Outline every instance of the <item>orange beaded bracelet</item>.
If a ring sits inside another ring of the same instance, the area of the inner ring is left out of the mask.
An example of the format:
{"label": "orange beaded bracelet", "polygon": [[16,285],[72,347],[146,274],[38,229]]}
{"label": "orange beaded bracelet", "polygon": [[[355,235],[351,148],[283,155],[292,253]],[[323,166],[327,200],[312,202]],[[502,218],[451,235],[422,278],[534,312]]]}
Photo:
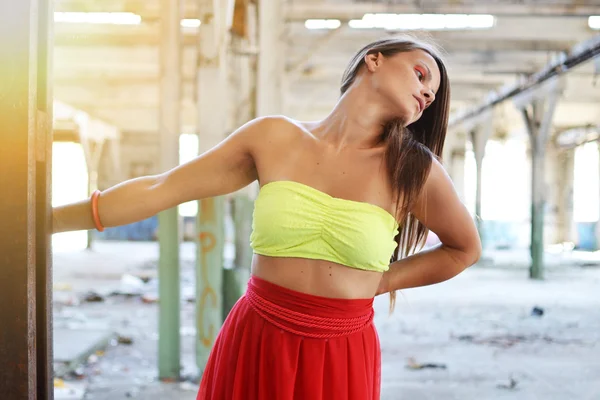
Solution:
{"label": "orange beaded bracelet", "polygon": [[98,208],[98,199],[101,193],[99,190],[95,190],[92,194],[91,199],[92,213],[93,219],[96,229],[100,232],[104,231],[104,227],[102,225],[99,217]]}

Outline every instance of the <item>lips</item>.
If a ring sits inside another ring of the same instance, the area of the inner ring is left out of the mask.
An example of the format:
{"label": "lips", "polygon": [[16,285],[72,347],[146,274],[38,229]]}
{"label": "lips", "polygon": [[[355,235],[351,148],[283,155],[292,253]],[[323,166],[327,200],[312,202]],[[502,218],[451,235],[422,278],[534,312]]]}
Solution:
{"label": "lips", "polygon": [[418,97],[413,95],[413,96],[417,101],[419,104],[419,113],[423,111],[425,107],[425,103],[422,99]]}

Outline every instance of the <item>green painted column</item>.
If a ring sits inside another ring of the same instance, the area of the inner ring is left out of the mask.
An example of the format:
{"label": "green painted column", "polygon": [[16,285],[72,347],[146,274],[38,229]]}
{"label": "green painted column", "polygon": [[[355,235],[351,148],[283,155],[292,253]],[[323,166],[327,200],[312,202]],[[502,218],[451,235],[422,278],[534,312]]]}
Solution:
{"label": "green painted column", "polygon": [[253,201],[245,194],[238,194],[233,197],[231,204],[232,215],[234,224],[235,234],[235,257],[233,269],[224,269],[223,290],[223,316],[226,317],[235,304],[243,294],[245,290],[245,286],[249,277],[252,258],[252,251],[249,240],[252,228]]}
{"label": "green painted column", "polygon": [[[596,228],[595,232],[596,236],[596,250],[600,250],[600,217],[596,224]],[[600,157],[600,138],[597,142],[599,159]],[[598,207],[600,208],[600,203],[599,201]],[[600,165],[600,159],[599,161],[599,167]],[[600,198],[600,193],[599,195],[599,200]],[[599,188],[600,190],[600,185]]]}
{"label": "green painted column", "polygon": [[545,174],[545,164],[546,150],[549,140],[553,117],[559,95],[563,89],[562,82],[558,79],[548,81],[545,93],[533,91],[524,94],[530,98],[519,107],[529,135],[532,167],[531,181],[532,185],[531,218],[531,242],[530,246],[531,262],[529,273],[531,279],[544,279],[544,218],[546,201]]}
{"label": "green painted column", "polygon": [[535,146],[539,148],[532,150],[532,193],[531,216],[532,220],[531,237],[531,245],[530,249],[532,262],[530,268],[530,278],[535,279],[544,279],[544,216],[545,200],[543,191],[544,179],[544,167],[545,151],[540,151],[539,146]]}
{"label": "green painted column", "polygon": [[[180,283],[179,256],[179,226],[178,211],[176,207],[159,213],[159,245],[160,249],[159,262],[159,330],[158,355],[159,379],[168,381],[178,380],[180,376]],[[160,58],[161,72],[159,130],[160,150],[160,169],[165,172],[179,164],[179,145],[181,108],[180,104],[181,92],[181,13],[180,0],[160,0],[161,11]]]}
{"label": "green painted column", "polygon": [[252,219],[254,207],[254,202],[248,195],[245,194],[234,197],[234,213],[233,217],[235,226],[235,241],[236,255],[234,264],[237,269],[245,269],[249,270],[252,262],[253,254],[250,244],[250,237],[252,230]]}
{"label": "green painted column", "polygon": [[196,356],[198,368],[203,371],[215,340],[223,321],[222,303],[224,231],[224,198],[217,197],[199,200],[197,227],[196,309],[197,331]]}
{"label": "green painted column", "polygon": [[[228,0],[214,0],[210,2],[198,2],[198,15],[203,22],[198,30],[197,107],[199,146],[200,153],[207,151],[222,141],[232,130],[228,125],[233,114],[230,105],[235,103],[233,95],[238,93],[228,83],[230,60],[228,50],[231,40],[228,24],[232,17],[233,7],[228,7]],[[196,360],[199,372],[203,373],[207,360],[223,321],[223,269],[225,214],[225,197],[220,197],[201,199],[198,206],[197,233],[196,298]]]}
{"label": "green painted column", "polygon": [[159,317],[158,321],[159,329],[159,377],[163,380],[177,380],[180,375],[180,279],[179,262],[179,235],[178,212],[177,207],[162,212],[158,215],[159,225],[159,269],[158,273],[159,285]]}

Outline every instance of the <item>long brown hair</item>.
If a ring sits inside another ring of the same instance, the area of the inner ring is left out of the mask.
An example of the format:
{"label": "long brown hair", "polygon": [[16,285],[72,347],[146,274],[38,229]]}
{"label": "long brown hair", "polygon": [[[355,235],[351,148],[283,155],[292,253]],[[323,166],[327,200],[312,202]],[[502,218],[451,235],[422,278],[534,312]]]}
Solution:
{"label": "long brown hair", "polygon": [[[395,37],[378,40],[365,46],[354,55],[343,75],[341,87],[341,94],[345,93],[353,83],[365,61],[366,55],[380,53],[386,58],[402,52],[422,50],[434,57],[440,71],[440,84],[435,100],[424,112],[419,120],[406,127],[400,119],[389,120],[384,128],[381,139],[386,145],[385,160],[389,179],[393,187],[396,204],[396,214],[400,228],[395,240],[398,244],[391,259],[391,263],[407,256],[424,245],[428,231],[409,211],[421,193],[423,187],[430,170],[433,158],[441,159],[448,123],[449,111],[450,89],[446,69],[438,50],[431,44],[406,37]],[[390,295],[390,311],[394,308],[396,294],[394,290]]]}

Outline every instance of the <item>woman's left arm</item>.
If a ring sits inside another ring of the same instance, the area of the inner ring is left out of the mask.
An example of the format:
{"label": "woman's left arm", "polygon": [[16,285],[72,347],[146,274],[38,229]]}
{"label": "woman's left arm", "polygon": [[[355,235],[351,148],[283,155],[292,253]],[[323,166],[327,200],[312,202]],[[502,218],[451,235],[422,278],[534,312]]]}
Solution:
{"label": "woman's left arm", "polygon": [[396,290],[424,286],[442,282],[456,276],[470,266],[477,262],[481,253],[481,244],[477,229],[471,216],[458,197],[451,180],[442,166],[438,161],[434,159],[428,177],[419,198],[410,212],[440,239],[441,244],[393,263],[383,277],[378,292],[380,294]]}

